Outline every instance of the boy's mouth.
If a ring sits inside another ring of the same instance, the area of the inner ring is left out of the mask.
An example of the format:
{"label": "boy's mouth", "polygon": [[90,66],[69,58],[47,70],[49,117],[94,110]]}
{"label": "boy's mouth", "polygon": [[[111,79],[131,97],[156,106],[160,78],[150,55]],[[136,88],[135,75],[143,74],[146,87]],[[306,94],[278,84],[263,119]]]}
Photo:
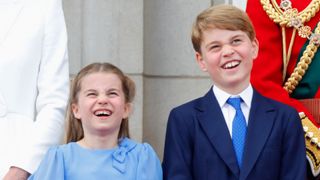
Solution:
{"label": "boy's mouth", "polygon": [[234,60],[232,61],[230,61],[222,65],[222,68],[225,69],[231,69],[237,67],[240,63],[240,61]]}

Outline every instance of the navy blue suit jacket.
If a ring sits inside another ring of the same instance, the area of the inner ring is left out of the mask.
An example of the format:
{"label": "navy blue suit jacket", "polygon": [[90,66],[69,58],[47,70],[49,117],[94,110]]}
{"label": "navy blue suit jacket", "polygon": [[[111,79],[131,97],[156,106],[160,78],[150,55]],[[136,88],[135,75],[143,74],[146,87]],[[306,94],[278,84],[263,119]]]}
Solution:
{"label": "navy blue suit jacket", "polygon": [[304,180],[306,176],[306,159],[304,134],[298,113],[293,108],[265,97],[264,97],[254,90],[251,107],[245,146],[242,169],[240,170],[237,164],[236,156],[233,147],[231,137],[221,110],[212,89],[203,97],[199,98],[175,108],[170,113],[167,128],[164,155],[163,164],[164,180]]}

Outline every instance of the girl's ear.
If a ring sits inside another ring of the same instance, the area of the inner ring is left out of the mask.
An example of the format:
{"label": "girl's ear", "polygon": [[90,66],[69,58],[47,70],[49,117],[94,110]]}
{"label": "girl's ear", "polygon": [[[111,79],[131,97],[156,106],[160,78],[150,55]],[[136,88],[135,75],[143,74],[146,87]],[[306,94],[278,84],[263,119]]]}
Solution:
{"label": "girl's ear", "polygon": [[125,108],[124,106],[125,109],[124,110],[123,119],[130,117],[129,116],[132,112],[132,103],[126,103]]}
{"label": "girl's ear", "polygon": [[196,52],[196,54],[195,54],[197,62],[201,70],[205,72],[206,71],[207,71],[206,65],[201,54],[202,53]]}
{"label": "girl's ear", "polygon": [[77,104],[73,103],[72,104],[71,106],[72,112],[75,118],[80,119],[81,119],[80,113],[79,112],[79,108]]}

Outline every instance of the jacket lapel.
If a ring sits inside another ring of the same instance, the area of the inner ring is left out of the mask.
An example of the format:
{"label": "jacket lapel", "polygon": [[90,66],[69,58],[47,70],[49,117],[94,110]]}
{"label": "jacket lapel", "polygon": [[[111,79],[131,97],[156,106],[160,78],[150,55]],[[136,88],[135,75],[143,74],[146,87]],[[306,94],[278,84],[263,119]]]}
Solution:
{"label": "jacket lapel", "polygon": [[219,105],[213,92],[211,87],[208,93],[204,96],[197,107],[199,111],[198,115],[198,119],[204,131],[208,136],[211,143],[225,163],[236,177],[239,177],[239,168],[237,162],[230,135],[226,123]]}
{"label": "jacket lapel", "polygon": [[267,102],[265,97],[262,96],[255,91],[254,91],[253,95],[251,108],[250,112],[246,143],[243,160],[243,165],[241,170],[240,179],[242,180],[246,179],[248,175],[252,169],[260,154],[268,138],[273,126],[275,117],[275,112],[274,114],[275,109]]}
{"label": "jacket lapel", "polygon": [[25,4],[25,1],[23,0],[4,0],[0,1],[0,28],[0,48],[6,40],[7,37],[9,33],[12,29],[20,14]]}

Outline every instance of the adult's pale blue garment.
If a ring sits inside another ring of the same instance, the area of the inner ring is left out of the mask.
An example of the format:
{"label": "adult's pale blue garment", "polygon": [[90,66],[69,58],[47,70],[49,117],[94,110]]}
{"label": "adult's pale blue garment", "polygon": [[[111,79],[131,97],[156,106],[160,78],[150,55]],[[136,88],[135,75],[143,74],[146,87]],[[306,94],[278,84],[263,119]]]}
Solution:
{"label": "adult's pale blue garment", "polygon": [[51,148],[40,165],[37,171],[33,175],[29,177],[29,180],[105,180],[152,180],[162,180],[162,171],[160,162],[156,154],[150,145],[146,143],[141,144],[127,138],[124,138],[119,144],[119,146],[113,149],[105,150],[93,150],[84,148],[73,142],[63,145]]}

